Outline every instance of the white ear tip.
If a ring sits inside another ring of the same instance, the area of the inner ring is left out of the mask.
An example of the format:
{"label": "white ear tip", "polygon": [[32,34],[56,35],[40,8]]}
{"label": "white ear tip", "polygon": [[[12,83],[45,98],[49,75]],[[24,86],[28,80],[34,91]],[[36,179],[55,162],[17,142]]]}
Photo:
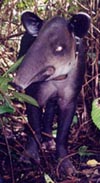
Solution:
{"label": "white ear tip", "polygon": [[83,12],[79,12],[78,15],[84,15],[88,17],[90,20],[90,17],[87,13]]}

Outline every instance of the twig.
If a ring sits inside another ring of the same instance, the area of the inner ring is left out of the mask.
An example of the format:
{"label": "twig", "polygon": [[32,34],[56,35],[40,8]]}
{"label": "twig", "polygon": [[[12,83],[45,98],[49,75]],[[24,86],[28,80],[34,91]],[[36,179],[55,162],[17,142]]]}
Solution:
{"label": "twig", "polygon": [[11,170],[12,182],[12,183],[16,183],[14,178],[14,174],[12,160],[10,150],[10,149],[7,138],[5,134],[5,132],[2,119],[0,117],[0,122],[2,125],[3,132],[4,134],[5,140],[7,147],[9,157]]}

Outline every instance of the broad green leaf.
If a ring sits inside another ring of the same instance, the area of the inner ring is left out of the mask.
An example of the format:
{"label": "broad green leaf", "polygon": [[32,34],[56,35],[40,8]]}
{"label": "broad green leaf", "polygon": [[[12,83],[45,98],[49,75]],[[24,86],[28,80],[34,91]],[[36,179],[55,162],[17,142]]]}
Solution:
{"label": "broad green leaf", "polygon": [[33,105],[37,107],[39,107],[39,106],[36,100],[28,95],[21,93],[17,92],[13,92],[14,98],[15,98],[22,102],[26,102]]}
{"label": "broad green leaf", "polygon": [[15,109],[10,105],[8,105],[4,104],[6,105],[1,105],[0,108],[0,114],[9,113],[14,113],[15,111]]}
{"label": "broad green leaf", "polygon": [[12,81],[12,78],[8,77],[7,77],[0,76],[0,89],[4,90],[2,91],[7,91],[8,87],[8,83]]}
{"label": "broad green leaf", "polygon": [[4,101],[4,97],[0,94],[0,101]]}
{"label": "broad green leaf", "polygon": [[93,122],[99,130],[100,128],[100,98],[98,98],[94,100],[92,104],[92,110],[91,114]]}

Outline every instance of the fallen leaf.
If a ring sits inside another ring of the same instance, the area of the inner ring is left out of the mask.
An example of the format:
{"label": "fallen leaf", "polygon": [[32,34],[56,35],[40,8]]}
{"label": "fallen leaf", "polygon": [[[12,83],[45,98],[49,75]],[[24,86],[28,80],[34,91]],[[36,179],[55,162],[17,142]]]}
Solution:
{"label": "fallen leaf", "polygon": [[98,160],[93,159],[92,160],[88,160],[87,163],[87,165],[91,167],[96,167],[94,166],[100,165],[100,162],[96,161]]}

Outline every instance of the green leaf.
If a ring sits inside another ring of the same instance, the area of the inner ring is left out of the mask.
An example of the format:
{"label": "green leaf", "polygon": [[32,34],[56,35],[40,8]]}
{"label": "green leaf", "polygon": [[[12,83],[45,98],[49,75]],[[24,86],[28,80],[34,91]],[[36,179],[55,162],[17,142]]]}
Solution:
{"label": "green leaf", "polygon": [[0,76],[0,89],[4,90],[2,91],[7,91],[8,87],[8,83],[12,81],[12,78],[8,77]]}
{"label": "green leaf", "polygon": [[0,114],[9,113],[14,113],[15,111],[15,109],[10,105],[5,105],[7,104],[0,106]]}
{"label": "green leaf", "polygon": [[81,146],[78,150],[79,155],[81,156],[85,156],[87,153],[87,146],[83,145],[85,146]]}
{"label": "green leaf", "polygon": [[71,125],[72,127],[78,123],[78,119],[76,115],[75,114]]}
{"label": "green leaf", "polygon": [[0,94],[0,101],[4,101],[4,97]]}
{"label": "green leaf", "polygon": [[93,122],[99,130],[100,128],[100,98],[98,98],[94,100],[92,104],[92,110],[91,114]]}
{"label": "green leaf", "polygon": [[23,56],[15,62],[7,71],[8,72],[5,72],[3,76],[7,76],[9,73],[13,73],[19,66],[23,60],[23,57],[25,56]]}
{"label": "green leaf", "polygon": [[88,147],[84,145],[85,146],[81,146],[78,150],[78,154],[82,157],[83,156],[90,156],[94,154],[89,152],[88,151]]}
{"label": "green leaf", "polygon": [[58,129],[52,131],[53,138],[54,136],[56,139],[57,134],[57,130]]}
{"label": "green leaf", "polygon": [[15,98],[22,102],[26,102],[37,107],[39,107],[39,106],[36,100],[28,95],[21,93],[17,92],[13,92],[14,98]]}

